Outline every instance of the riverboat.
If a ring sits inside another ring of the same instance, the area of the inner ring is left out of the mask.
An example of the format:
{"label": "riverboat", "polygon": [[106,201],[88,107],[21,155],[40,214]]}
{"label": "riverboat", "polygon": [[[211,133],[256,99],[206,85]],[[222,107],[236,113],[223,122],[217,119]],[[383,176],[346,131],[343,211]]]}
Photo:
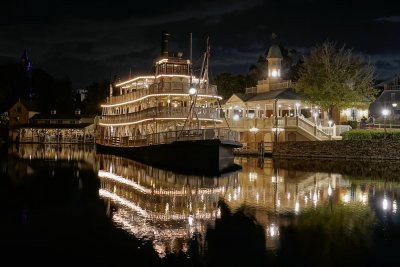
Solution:
{"label": "riverboat", "polygon": [[110,86],[110,95],[102,106],[102,115],[99,122],[99,132],[96,142],[98,151],[123,156],[155,166],[188,172],[205,173],[213,174],[226,171],[235,166],[234,161],[234,149],[242,146],[239,140],[239,133],[227,128],[218,128],[224,119],[220,104],[222,97],[218,95],[217,86],[209,84],[208,69],[210,50],[207,41],[207,48],[203,56],[201,70],[198,76],[194,75],[191,56],[187,59],[183,58],[181,53],[172,54],[168,52],[168,45],[169,33],[162,32],[161,57],[155,62],[154,74],[146,76],[138,76]]}

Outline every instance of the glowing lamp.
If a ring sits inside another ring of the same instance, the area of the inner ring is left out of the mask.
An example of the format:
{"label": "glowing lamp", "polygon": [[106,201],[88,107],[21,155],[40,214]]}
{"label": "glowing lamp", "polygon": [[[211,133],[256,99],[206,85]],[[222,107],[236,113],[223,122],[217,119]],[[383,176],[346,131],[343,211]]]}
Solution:
{"label": "glowing lamp", "polygon": [[192,95],[196,94],[197,91],[196,88],[192,87],[189,89],[189,94]]}
{"label": "glowing lamp", "polygon": [[382,111],[382,115],[385,116],[389,115],[389,110],[387,109],[383,109]]}

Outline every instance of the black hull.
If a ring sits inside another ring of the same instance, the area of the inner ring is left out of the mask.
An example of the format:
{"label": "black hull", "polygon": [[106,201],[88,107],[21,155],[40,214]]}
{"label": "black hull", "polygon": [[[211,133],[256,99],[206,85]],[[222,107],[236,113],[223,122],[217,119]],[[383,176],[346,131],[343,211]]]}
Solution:
{"label": "black hull", "polygon": [[165,169],[173,170],[178,172],[202,174],[207,175],[216,175],[233,170],[238,167],[234,163],[234,148],[241,147],[240,143],[234,142],[222,142],[216,138],[211,140],[177,141],[172,143],[138,147],[125,147],[111,146],[100,144],[96,144],[97,152],[100,153],[111,154],[129,158],[146,164]]}

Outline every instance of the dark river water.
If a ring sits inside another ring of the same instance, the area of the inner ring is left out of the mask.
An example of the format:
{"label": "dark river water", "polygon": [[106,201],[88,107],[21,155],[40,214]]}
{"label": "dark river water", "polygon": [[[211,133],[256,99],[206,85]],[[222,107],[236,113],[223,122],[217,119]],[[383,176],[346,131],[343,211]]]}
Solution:
{"label": "dark river water", "polygon": [[269,158],[238,157],[234,160],[241,169],[215,177],[208,177],[176,173],[152,167],[121,157],[97,154],[94,147],[69,145],[35,145],[3,146],[0,153],[0,197],[1,201],[0,238],[0,258],[11,266],[33,264],[57,266],[63,264],[74,265],[79,264],[118,266],[274,266],[400,266],[400,219],[398,207],[400,188],[400,163],[393,161],[364,162],[340,160],[273,160]]}

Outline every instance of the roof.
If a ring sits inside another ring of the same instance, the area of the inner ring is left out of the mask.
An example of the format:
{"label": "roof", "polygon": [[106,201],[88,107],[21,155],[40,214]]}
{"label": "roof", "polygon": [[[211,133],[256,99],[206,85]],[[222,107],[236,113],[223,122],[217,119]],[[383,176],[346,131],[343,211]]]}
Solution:
{"label": "roof", "polygon": [[274,90],[267,92],[264,93],[250,94],[254,96],[247,100],[248,101],[253,101],[268,100],[277,99],[296,100],[300,100],[300,98],[299,94],[294,91],[294,89],[290,88],[286,88],[282,89]]}
{"label": "roof", "polygon": [[67,120],[65,119],[72,120],[79,120],[82,118],[86,118],[91,117],[95,118],[95,115],[85,115],[67,114],[36,114],[29,120]]}
{"label": "roof", "polygon": [[394,77],[392,77],[383,81],[382,81],[374,86],[378,87],[382,87],[386,84],[398,84],[400,81],[400,76],[399,74],[395,74],[397,75],[394,75]]}
{"label": "roof", "polygon": [[220,100],[219,103],[220,105],[224,105],[227,101],[229,99],[222,99],[224,100]]}
{"label": "roof", "polygon": [[269,58],[282,58],[281,50],[280,49],[278,45],[277,44],[273,44],[269,49],[268,53],[266,58],[268,59]]}
{"label": "roof", "polygon": [[244,102],[248,101],[248,100],[257,95],[256,93],[251,93],[247,94],[243,93],[234,93],[234,95],[235,95],[239,98]]}
{"label": "roof", "polygon": [[384,90],[380,95],[374,102],[383,102],[389,104],[387,105],[391,105],[393,101],[394,102],[400,102],[400,91],[398,90]]}
{"label": "roof", "polygon": [[89,123],[71,124],[45,124],[37,123],[31,124],[33,123],[28,123],[26,124],[21,124],[16,127],[21,128],[25,128],[44,129],[82,129],[87,127],[91,125],[93,125],[93,123]]}
{"label": "roof", "polygon": [[20,103],[29,111],[36,111],[34,104],[30,101],[29,101],[18,99],[19,100],[15,102],[10,106],[9,106],[8,110],[9,110],[15,105],[19,102]]}

